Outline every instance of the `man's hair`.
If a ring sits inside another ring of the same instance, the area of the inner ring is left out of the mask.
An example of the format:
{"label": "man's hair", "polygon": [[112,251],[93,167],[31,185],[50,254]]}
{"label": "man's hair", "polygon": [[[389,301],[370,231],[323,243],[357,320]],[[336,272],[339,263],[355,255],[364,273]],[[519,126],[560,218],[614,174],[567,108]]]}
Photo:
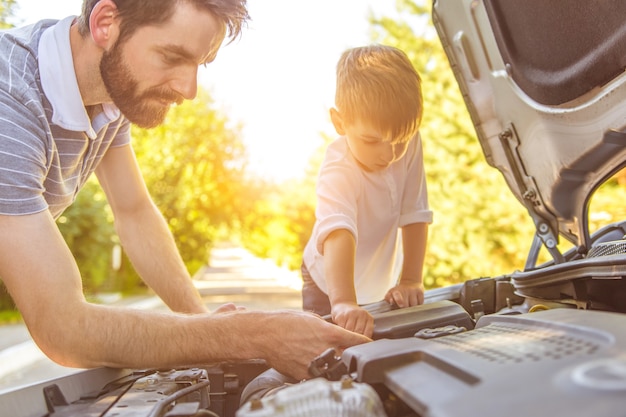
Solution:
{"label": "man's hair", "polygon": [[[169,19],[177,5],[183,2],[191,3],[200,10],[207,10],[225,25],[227,39],[232,41],[240,36],[243,28],[250,18],[247,9],[246,0],[113,0],[117,7],[121,21],[120,26],[120,32],[118,42],[122,42],[130,37],[138,29],[147,25],[157,25],[165,22]],[[83,36],[89,35],[89,21],[92,10],[100,0],[84,0],[81,14],[78,19],[79,33]]]}
{"label": "man's hair", "polygon": [[378,44],[347,49],[341,56],[337,65],[337,74],[335,104],[343,120],[348,123],[361,122],[378,129],[383,133],[390,135],[393,141],[407,141],[417,133],[421,120],[423,108],[420,77],[405,53],[397,48]]}

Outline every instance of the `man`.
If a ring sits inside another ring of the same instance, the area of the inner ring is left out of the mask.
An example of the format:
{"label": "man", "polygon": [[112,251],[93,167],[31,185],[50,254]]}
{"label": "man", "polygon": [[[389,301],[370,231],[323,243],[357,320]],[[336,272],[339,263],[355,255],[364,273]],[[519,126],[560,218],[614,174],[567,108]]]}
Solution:
{"label": "man", "polygon": [[[161,123],[171,105],[196,96],[198,66],[212,62],[224,39],[237,37],[248,18],[245,0],[85,0],[81,16],[55,22],[50,20],[0,34],[0,42],[0,186],[0,275],[23,317],[35,342],[49,358],[63,365],[83,368],[102,366],[138,368],[174,367],[215,361],[260,358],[278,370],[296,378],[306,378],[309,361],[329,347],[343,348],[370,340],[330,324],[316,316],[297,311],[267,312],[244,311],[228,304],[210,314],[195,290],[164,220],[150,198],[130,145],[130,122],[149,129]],[[92,172],[97,176],[115,216],[115,224],[122,244],[141,277],[169,306],[173,313],[142,311],[91,304],[84,299],[79,270],[55,223]]]}

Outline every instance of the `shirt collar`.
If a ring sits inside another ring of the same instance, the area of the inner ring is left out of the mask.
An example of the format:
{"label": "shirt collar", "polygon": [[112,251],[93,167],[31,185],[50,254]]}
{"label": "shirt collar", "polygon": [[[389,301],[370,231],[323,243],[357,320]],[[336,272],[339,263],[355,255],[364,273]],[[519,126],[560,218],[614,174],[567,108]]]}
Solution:
{"label": "shirt collar", "polygon": [[[39,66],[42,88],[52,107],[52,123],[67,130],[78,131],[83,131],[92,139],[96,137],[96,133],[93,128],[82,99],[76,78],[70,44],[70,28],[75,18],[71,15],[45,30],[42,35],[39,44]],[[102,103],[104,112],[108,119],[114,120],[120,117],[119,109],[111,103]]]}

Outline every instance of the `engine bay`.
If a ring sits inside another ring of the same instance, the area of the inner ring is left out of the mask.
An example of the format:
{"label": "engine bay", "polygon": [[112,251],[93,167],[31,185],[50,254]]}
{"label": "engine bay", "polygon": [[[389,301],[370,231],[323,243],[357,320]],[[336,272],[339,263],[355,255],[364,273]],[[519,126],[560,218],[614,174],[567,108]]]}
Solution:
{"label": "engine bay", "polygon": [[[331,348],[311,363],[312,378],[305,381],[294,381],[268,368],[263,360],[218,363],[186,369],[160,370],[119,370],[97,369],[27,387],[11,394],[0,395],[0,407],[5,415],[27,416],[175,417],[217,416],[222,417],[309,416],[370,416],[403,417],[470,416],[528,415],[615,416],[621,412],[626,391],[626,317],[618,312],[576,308],[558,300],[530,300],[515,296],[516,305],[512,303],[509,278],[469,280],[459,288],[432,292],[424,305],[398,310],[382,302],[368,306],[375,318],[375,341],[350,348],[338,357]],[[505,305],[498,311],[490,311],[498,305]],[[439,298],[456,295],[455,300]],[[463,305],[473,307],[469,312]],[[30,406],[32,413],[24,413]]]}

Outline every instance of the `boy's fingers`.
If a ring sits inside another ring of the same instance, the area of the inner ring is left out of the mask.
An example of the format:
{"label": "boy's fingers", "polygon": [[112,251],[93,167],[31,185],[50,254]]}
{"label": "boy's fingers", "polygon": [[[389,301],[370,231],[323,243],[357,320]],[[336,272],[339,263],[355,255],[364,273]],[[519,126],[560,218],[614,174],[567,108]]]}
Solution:
{"label": "boy's fingers", "polygon": [[401,291],[399,291],[397,290],[393,292],[393,298],[395,303],[401,308],[407,307],[404,297]]}

